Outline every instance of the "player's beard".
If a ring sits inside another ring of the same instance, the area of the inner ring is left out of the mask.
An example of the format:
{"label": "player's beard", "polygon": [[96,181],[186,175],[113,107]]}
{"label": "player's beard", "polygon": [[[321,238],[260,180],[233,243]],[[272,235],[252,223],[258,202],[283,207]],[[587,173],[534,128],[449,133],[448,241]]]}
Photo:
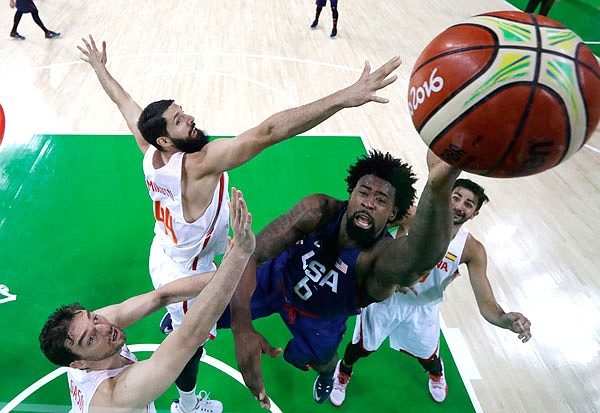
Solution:
{"label": "player's beard", "polygon": [[470,217],[469,217],[462,213],[458,212],[459,213],[455,212],[453,214],[453,225],[456,226],[464,224]]}
{"label": "player's beard", "polygon": [[192,153],[200,151],[209,141],[209,137],[201,130],[196,128],[192,128],[196,131],[196,136],[193,138],[190,137],[182,139],[180,138],[171,138],[172,143],[179,151],[187,153]]}
{"label": "player's beard", "polygon": [[350,238],[358,243],[361,247],[365,248],[370,246],[377,240],[377,234],[372,221],[370,228],[362,228],[358,227],[355,223],[355,216],[361,211],[357,211],[351,216],[347,216],[346,223],[346,229],[347,233]]}

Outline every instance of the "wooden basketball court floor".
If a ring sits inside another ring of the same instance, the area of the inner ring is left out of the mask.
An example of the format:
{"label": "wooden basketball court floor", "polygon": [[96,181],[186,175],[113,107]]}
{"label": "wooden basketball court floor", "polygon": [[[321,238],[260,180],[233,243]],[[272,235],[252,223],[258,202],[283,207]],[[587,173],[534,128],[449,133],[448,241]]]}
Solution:
{"label": "wooden basketball court floor", "polygon": [[[0,101],[7,115],[7,130],[0,151],[12,145],[27,145],[33,135],[59,133],[98,134],[128,133],[116,109],[104,94],[90,68],[78,61],[78,39],[89,33],[108,41],[109,69],[142,105],[158,98],[175,98],[210,134],[234,135],[260,122],[274,112],[314,100],[357,80],[365,58],[375,67],[397,54],[404,59],[398,82],[382,93],[392,102],[343,111],[311,131],[311,135],[354,135],[363,137],[366,147],[387,150],[412,163],[420,177],[425,178],[425,147],[412,127],[406,108],[407,81],[413,62],[427,42],[444,28],[476,13],[514,8],[503,1],[465,2],[340,0],[339,38],[330,41],[330,9],[324,9],[318,30],[307,29],[314,15],[313,1],[188,1],[183,4],[136,0],[125,2],[78,2],[38,0],[40,15],[49,28],[63,32],[63,38],[49,41],[26,15],[18,31],[28,39],[21,43],[0,35]],[[468,227],[488,248],[489,274],[497,299],[506,311],[522,311],[532,322],[533,341],[522,345],[512,333],[488,325],[480,316],[467,283],[450,287],[442,309],[446,335],[455,359],[485,412],[600,412],[600,253],[600,134],[597,130],[586,146],[568,162],[538,176],[509,180],[500,180],[468,176],[485,186],[492,200]],[[8,34],[13,11],[4,8],[0,32]],[[15,367],[5,360],[1,364],[3,382]],[[116,152],[124,149],[110,141],[102,150]],[[102,160],[102,153],[82,153],[81,157]],[[3,277],[15,276],[0,270],[0,282],[10,286]],[[317,411],[319,406],[310,404],[306,411]],[[0,220],[8,213],[0,210]]]}

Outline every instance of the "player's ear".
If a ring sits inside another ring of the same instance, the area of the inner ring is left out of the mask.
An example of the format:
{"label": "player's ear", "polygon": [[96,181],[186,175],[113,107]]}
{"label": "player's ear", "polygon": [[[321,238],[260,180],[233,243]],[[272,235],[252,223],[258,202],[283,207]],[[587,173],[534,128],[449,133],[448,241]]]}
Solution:
{"label": "player's ear", "polygon": [[169,146],[171,143],[168,137],[162,136],[160,137],[158,137],[156,141],[159,146],[164,147]]}
{"label": "player's ear", "polygon": [[393,207],[388,216],[388,218],[387,222],[389,225],[393,223],[398,217],[398,212],[399,210],[397,206]]}

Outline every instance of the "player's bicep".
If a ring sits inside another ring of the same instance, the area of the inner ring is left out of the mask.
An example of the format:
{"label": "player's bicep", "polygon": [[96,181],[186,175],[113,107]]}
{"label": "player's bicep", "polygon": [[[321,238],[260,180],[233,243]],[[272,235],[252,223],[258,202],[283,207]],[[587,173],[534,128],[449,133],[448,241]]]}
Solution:
{"label": "player's bicep", "polygon": [[305,198],[299,202],[289,211],[268,224],[257,236],[257,244],[255,255],[257,262],[263,262],[276,256],[308,234],[313,233],[329,222],[339,208],[339,201],[325,195],[320,194],[316,194]]}
{"label": "player's bicep", "polygon": [[150,145],[143,137],[138,127],[138,121],[142,112],[142,108],[128,95],[118,100],[117,105],[128,127],[132,133],[140,150],[144,153],[146,152]]}
{"label": "player's bicep", "polygon": [[256,142],[245,138],[241,135],[234,138],[219,138],[211,141],[205,146],[204,153],[199,162],[193,162],[194,156],[187,156],[191,161],[187,166],[189,173],[199,178],[208,175],[220,175],[222,172],[231,170],[242,165],[247,162],[263,150],[257,147]]}
{"label": "player's bicep", "polygon": [[96,310],[95,313],[103,316],[111,322],[123,329],[131,325],[150,314],[161,308],[161,302],[159,296],[154,290],[147,293],[132,297],[118,304],[112,305]]}

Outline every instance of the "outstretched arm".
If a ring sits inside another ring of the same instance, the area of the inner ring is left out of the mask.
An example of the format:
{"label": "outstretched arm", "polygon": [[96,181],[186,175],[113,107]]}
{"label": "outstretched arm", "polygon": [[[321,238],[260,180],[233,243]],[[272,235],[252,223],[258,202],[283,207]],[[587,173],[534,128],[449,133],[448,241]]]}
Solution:
{"label": "outstretched arm", "polygon": [[278,356],[281,352],[280,348],[276,349],[259,333],[253,328],[251,320],[250,301],[256,285],[256,265],[276,256],[300,239],[327,223],[339,208],[341,202],[325,195],[312,195],[302,200],[287,213],[279,217],[265,227],[257,236],[257,247],[233,296],[230,305],[232,321],[231,326],[234,337],[237,362],[245,383],[262,407],[270,408],[270,402],[265,390],[260,365],[261,354],[268,354],[272,357]]}
{"label": "outstretched arm", "polygon": [[120,328],[124,329],[151,314],[170,304],[179,302],[190,299],[198,295],[208,284],[214,276],[215,272],[209,272],[182,278],[171,282],[155,290],[128,299],[118,304],[111,305],[97,310],[94,312],[105,317]]}
{"label": "outstretched arm", "polygon": [[113,408],[141,408],[158,397],[171,386],[189,359],[209,334],[211,329],[225,309],[241,276],[255,245],[255,238],[250,226],[252,220],[240,192],[232,187],[231,206],[231,225],[234,233],[233,246],[226,255],[213,278],[198,296],[186,314],[180,327],[168,336],[154,353],[151,358],[132,365],[116,376],[109,385],[108,400],[100,400],[98,406],[109,406]]}
{"label": "outstretched arm", "polygon": [[387,103],[388,99],[382,98],[376,94],[379,90],[388,86],[397,79],[396,75],[389,75],[401,65],[400,57],[394,57],[378,69],[371,73],[371,66],[366,62],[361,76],[355,83],[328,96],[308,104],[274,114],[257,126],[232,139],[219,139],[210,143],[210,149],[199,165],[196,173],[201,176],[208,174],[218,174],[242,165],[270,146],[307,131],[329,118],[342,109],[360,106],[370,102]]}
{"label": "outstretched arm", "polygon": [[109,97],[117,106],[134,136],[137,144],[144,154],[150,145],[142,136],[137,126],[138,120],[142,111],[141,108],[112,76],[106,67],[107,60],[106,45],[105,41],[102,42],[102,51],[99,51],[92,36],[89,34],[89,41],[82,37],[83,46],[77,46],[83,55],[80,59],[90,64],[94,70],[104,90]]}
{"label": "outstretched arm", "polygon": [[359,258],[359,268],[372,276],[366,277],[367,287],[369,293],[373,298],[381,300],[386,298],[395,291],[396,285],[409,287],[438,263],[445,253],[451,239],[452,215],[450,196],[454,182],[459,175],[461,171],[445,163],[430,150],[427,157],[429,171],[427,183],[422,193],[407,236],[401,236],[394,240],[385,239],[380,242],[369,252],[363,252]]}
{"label": "outstretched arm", "polygon": [[468,237],[463,254],[468,269],[471,286],[475,296],[480,313],[488,322],[499,327],[506,329],[518,334],[518,338],[524,343],[528,341],[531,337],[530,327],[531,323],[523,314],[516,312],[506,313],[497,302],[494,296],[493,291],[487,276],[487,255],[484,247],[481,243],[471,236]]}

